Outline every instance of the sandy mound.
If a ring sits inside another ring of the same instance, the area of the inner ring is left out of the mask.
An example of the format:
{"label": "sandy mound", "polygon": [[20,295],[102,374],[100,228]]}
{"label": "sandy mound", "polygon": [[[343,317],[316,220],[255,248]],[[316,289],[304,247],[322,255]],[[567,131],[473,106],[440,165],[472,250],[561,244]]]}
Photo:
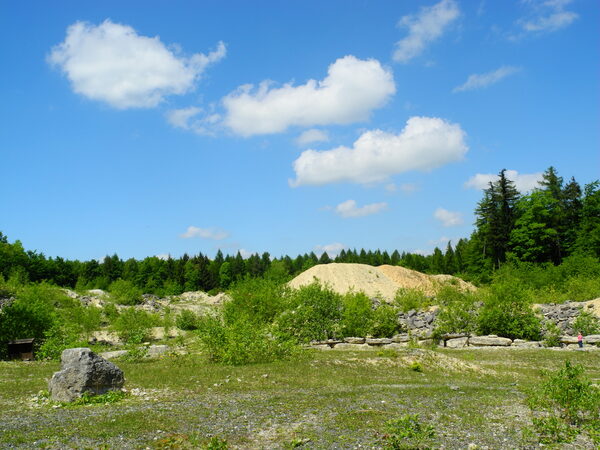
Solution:
{"label": "sandy mound", "polygon": [[400,288],[420,289],[428,295],[434,295],[437,289],[444,283],[452,283],[463,289],[474,290],[474,286],[459,279],[448,275],[428,275],[402,267],[386,265],[377,267],[361,264],[339,263],[333,263],[314,266],[296,277],[288,284],[293,288],[297,288],[310,284],[316,280],[327,285],[336,292],[343,294],[352,291],[357,292],[361,291],[371,297],[376,296],[389,301],[393,300],[396,293]]}

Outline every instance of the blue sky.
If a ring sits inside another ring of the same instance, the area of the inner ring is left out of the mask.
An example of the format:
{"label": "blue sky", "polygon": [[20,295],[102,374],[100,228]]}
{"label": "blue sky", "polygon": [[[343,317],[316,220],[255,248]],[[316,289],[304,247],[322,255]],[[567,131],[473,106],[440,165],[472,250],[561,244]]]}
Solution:
{"label": "blue sky", "polygon": [[274,256],[355,248],[427,252],[472,233],[473,210],[487,181],[505,167],[523,192],[531,189],[547,166],[554,165],[562,176],[585,184],[599,177],[600,4],[595,0],[288,1],[60,2],[22,2],[1,0],[0,5],[0,53],[3,63],[0,87],[0,231],[47,255],[88,260],[117,252],[122,258],[202,252],[212,256],[219,247],[226,253],[270,252]]}

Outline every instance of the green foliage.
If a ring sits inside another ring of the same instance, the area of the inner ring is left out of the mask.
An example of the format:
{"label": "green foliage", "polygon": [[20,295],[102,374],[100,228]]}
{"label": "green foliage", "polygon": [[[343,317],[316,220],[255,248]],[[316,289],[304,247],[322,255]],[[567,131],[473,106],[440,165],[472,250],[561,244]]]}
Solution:
{"label": "green foliage", "polygon": [[344,337],[352,336],[362,337],[367,335],[371,329],[373,321],[373,311],[371,299],[363,293],[349,293],[342,297],[343,307],[342,317],[340,325],[341,333]]}
{"label": "green foliage", "polygon": [[126,305],[135,305],[142,302],[142,290],[137,287],[130,281],[119,279],[110,284],[109,290],[111,297],[116,303]]}
{"label": "green foliage", "polygon": [[414,361],[409,364],[408,368],[413,371],[421,373],[422,371],[423,373],[423,368],[421,364],[417,361]]}
{"label": "green foliage", "polygon": [[544,323],[543,344],[546,347],[556,347],[560,346],[561,342],[560,338],[562,334],[561,331],[555,323],[550,321],[547,321]]}
{"label": "green foliage", "polygon": [[422,310],[432,305],[431,298],[427,297],[420,289],[399,289],[397,292],[394,300],[395,304],[399,307],[402,312],[406,313],[411,310]]}
{"label": "green foliage", "polygon": [[77,399],[72,402],[65,404],[65,406],[77,406],[100,405],[113,404],[118,402],[128,397],[129,395],[128,393],[120,390],[110,390],[103,394],[99,394],[95,395],[88,392],[84,392],[81,397]]}
{"label": "green foliage", "polygon": [[532,309],[530,293],[521,286],[498,278],[490,287],[488,293],[484,297],[484,303],[479,313],[478,320],[478,329],[480,334],[494,334],[515,339],[539,340],[541,336],[541,322]]}
{"label": "green foliage", "polygon": [[176,317],[176,325],[179,329],[184,330],[195,330],[199,328],[200,324],[200,316],[192,311],[188,310],[184,310]]}
{"label": "green foliage", "polygon": [[427,444],[431,444],[432,440],[435,436],[435,431],[433,426],[428,424],[422,424],[418,414],[406,414],[397,419],[386,422],[386,434],[383,436],[384,440],[384,448],[392,450],[428,448]]}
{"label": "green foliage", "polygon": [[439,291],[438,298],[441,308],[435,320],[436,328],[435,333],[438,338],[445,334],[452,333],[465,333],[470,334],[476,331],[478,324],[478,306],[477,295],[471,292],[463,292],[454,287],[446,286]]}
{"label": "green foliage", "polygon": [[55,307],[70,300],[58,289],[43,283],[29,285],[22,287],[17,291],[15,300],[0,311],[0,358],[5,358],[7,350],[6,342],[16,339],[35,338],[38,345],[43,341],[47,333],[55,324],[58,319]]}
{"label": "green foliage", "polygon": [[147,339],[151,327],[156,326],[160,323],[160,318],[145,311],[133,308],[127,308],[120,314],[113,324],[114,329],[118,333],[119,337],[127,343],[134,344],[138,344]]}
{"label": "green foliage", "polygon": [[600,333],[600,319],[590,312],[586,311],[581,311],[573,323],[573,329],[582,333],[582,335],[586,336]]}
{"label": "green foliage", "polygon": [[554,373],[545,373],[545,379],[538,388],[534,389],[529,395],[528,400],[529,407],[534,415],[534,427],[539,436],[540,442],[547,443],[570,442],[576,435],[592,426],[592,435],[600,417],[600,388],[592,383],[583,374],[584,370],[581,365],[574,365],[567,360],[564,367]]}
{"label": "green foliage", "polygon": [[230,292],[231,300],[224,304],[224,317],[227,322],[235,321],[238,317],[243,315],[253,322],[260,324],[270,324],[278,314],[283,311],[286,305],[285,300],[287,289],[285,286],[276,281],[256,278],[241,281],[235,284]]}
{"label": "green foliage", "polygon": [[100,320],[105,324],[110,324],[114,323],[120,314],[118,309],[114,303],[106,303],[102,309],[101,314],[102,319]]}
{"label": "green foliage", "polygon": [[266,326],[261,327],[241,315],[236,321],[226,322],[220,317],[204,316],[201,321],[198,333],[204,347],[212,361],[232,365],[241,365],[270,362],[290,357],[298,350],[292,341],[271,334]]}
{"label": "green foliage", "polygon": [[295,339],[301,343],[305,343],[314,340],[322,340],[335,337],[339,334],[339,323],[342,317],[343,305],[341,296],[316,282],[293,291],[288,295],[288,309],[279,315],[276,321],[276,329],[279,334]]}
{"label": "green foliage", "polygon": [[372,336],[378,338],[383,338],[390,337],[404,330],[398,320],[398,310],[393,306],[386,303],[381,303],[373,312],[372,324],[369,331]]}

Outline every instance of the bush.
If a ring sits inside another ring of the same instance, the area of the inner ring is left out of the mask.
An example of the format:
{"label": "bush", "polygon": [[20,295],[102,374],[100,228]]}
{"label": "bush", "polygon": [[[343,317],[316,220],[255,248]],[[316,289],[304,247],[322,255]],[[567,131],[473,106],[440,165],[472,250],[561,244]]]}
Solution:
{"label": "bush", "polygon": [[514,339],[518,338],[532,340],[539,340],[541,336],[541,322],[531,308],[531,298],[529,292],[519,285],[505,280],[496,281],[490,286],[489,291],[484,297],[484,304],[479,313],[478,320],[478,329],[480,334],[494,334]]}
{"label": "bush", "polygon": [[134,344],[138,344],[147,339],[151,327],[158,325],[160,321],[159,318],[143,310],[138,310],[134,308],[128,308],[123,311],[115,321],[113,325],[120,338],[127,343]]}
{"label": "bush", "polygon": [[340,321],[342,317],[343,305],[341,296],[316,282],[312,284],[290,292],[288,303],[290,307],[276,318],[276,332],[280,335],[295,339],[299,342],[305,343],[314,340],[322,340],[337,337],[340,333]]}
{"label": "bush", "polygon": [[398,310],[390,304],[382,303],[374,310],[373,315],[372,324],[370,329],[370,333],[373,337],[380,338],[391,337],[401,331],[402,331],[402,327],[398,320]]}
{"label": "bush", "polygon": [[21,288],[16,294],[16,299],[9,305],[4,307],[0,312],[0,358],[7,358],[7,342],[15,339],[30,338],[36,338],[36,346],[41,345],[48,331],[54,326],[58,319],[54,306],[70,300],[60,290],[44,283],[29,285]]}
{"label": "bush", "polygon": [[590,312],[586,311],[581,311],[573,323],[572,327],[575,331],[579,331],[585,336],[596,334],[600,334],[600,319]]}
{"label": "bush", "polygon": [[109,290],[111,297],[116,303],[126,305],[135,305],[142,302],[142,290],[137,287],[131,282],[126,280],[119,279],[110,284]]}
{"label": "bush", "polygon": [[538,434],[541,443],[547,443],[570,442],[577,434],[587,430],[594,441],[598,438],[594,428],[600,420],[600,389],[583,376],[583,367],[579,365],[573,365],[567,360],[564,367],[555,373],[545,373],[545,379],[538,388],[534,389],[528,396],[528,404],[534,416],[533,421],[535,430]]}
{"label": "bush", "polygon": [[255,323],[262,324],[268,324],[273,322],[274,318],[284,310],[286,305],[285,297],[286,297],[287,288],[276,281],[257,278],[243,280],[234,285],[230,292],[231,300],[224,305],[224,318],[226,322],[234,322],[239,317],[243,316]]}
{"label": "bush", "polygon": [[192,311],[188,310],[184,310],[176,317],[176,325],[179,329],[184,330],[193,330],[197,329],[200,325],[200,318],[197,314]]}
{"label": "bush", "polygon": [[351,336],[358,336],[362,337],[367,335],[371,330],[373,319],[372,300],[363,293],[349,293],[342,298],[343,306],[342,318],[340,323],[341,335],[346,337]]}
{"label": "bush", "polygon": [[435,333],[438,338],[445,334],[452,333],[464,333],[471,334],[477,329],[478,317],[477,299],[474,293],[468,292],[462,292],[455,288],[445,287],[440,292],[440,302],[442,306],[436,318],[435,322],[436,326]]}
{"label": "bush", "polygon": [[546,347],[556,347],[560,346],[561,342],[561,337],[562,333],[558,326],[553,322],[547,320],[544,324],[544,334],[543,345]]}
{"label": "bush", "polygon": [[260,327],[243,317],[239,317],[235,322],[225,323],[221,317],[206,316],[201,319],[198,331],[200,339],[211,361],[232,365],[243,365],[255,363],[265,363],[290,357],[298,348],[291,341],[271,335],[266,327]]}
{"label": "bush", "polygon": [[399,289],[395,296],[394,302],[402,312],[406,313],[412,310],[421,310],[430,306],[432,303],[431,299],[424,294],[421,290],[415,289]]}
{"label": "bush", "polygon": [[386,433],[384,436],[384,448],[393,450],[406,449],[430,448],[426,444],[430,443],[435,434],[434,427],[428,424],[421,424],[418,414],[407,414],[397,419],[386,422]]}

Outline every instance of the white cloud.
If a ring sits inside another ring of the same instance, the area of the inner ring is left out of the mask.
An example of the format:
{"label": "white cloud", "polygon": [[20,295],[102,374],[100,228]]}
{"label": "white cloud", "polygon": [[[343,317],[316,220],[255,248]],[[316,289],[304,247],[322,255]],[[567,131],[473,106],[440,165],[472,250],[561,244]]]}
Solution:
{"label": "white cloud", "polygon": [[494,71],[481,74],[474,74],[470,75],[465,83],[454,88],[453,93],[484,88],[500,81],[505,78],[522,70],[518,67],[510,66],[503,66]]}
{"label": "white cloud", "polygon": [[186,231],[179,236],[184,239],[193,238],[201,238],[215,240],[221,240],[226,238],[230,235],[225,231],[214,228],[200,228],[193,226],[189,226]]}
{"label": "white cloud", "polygon": [[327,77],[320,81],[312,79],[302,85],[294,86],[291,82],[280,87],[273,87],[273,82],[263,81],[255,90],[251,84],[242,86],[221,100],[226,111],[223,123],[236,134],[247,136],[282,132],[292,126],[310,127],[315,125],[346,124],[367,120],[372,110],[383,106],[396,91],[392,71],[384,69],[376,59],[361,60],[351,56],[346,56],[337,60],[329,66]]}
{"label": "white cloud", "polygon": [[196,118],[203,112],[202,108],[192,106],[187,108],[177,109],[167,111],[166,116],[167,120],[172,126],[197,133],[197,134],[210,135],[214,134],[214,127],[219,121],[221,117],[217,114],[208,114],[200,118]]}
{"label": "white cloud", "polygon": [[314,249],[315,253],[319,256],[325,252],[331,257],[337,256],[341,251],[346,249],[348,247],[341,243],[333,243],[325,245],[317,245]]}
{"label": "white cloud", "polygon": [[419,190],[419,186],[417,184],[411,183],[404,183],[400,185],[400,189],[403,193],[408,194],[410,194]]}
{"label": "white cloud", "polygon": [[[529,174],[520,174],[515,170],[506,170],[505,175],[508,179],[514,182],[517,189],[521,192],[526,192],[538,187],[538,183],[542,178],[542,174],[541,172]],[[488,188],[490,182],[494,182],[498,180],[498,174],[484,174],[478,173],[470,178],[464,185],[467,188],[479,189],[483,190]]]}
{"label": "white cloud", "polygon": [[310,185],[320,185],[342,181],[361,183],[367,183],[384,181],[391,175],[413,170],[427,171],[451,162],[461,160],[468,149],[465,143],[465,133],[458,124],[453,124],[439,118],[411,117],[401,133],[397,135],[378,130],[364,132],[354,143],[352,148],[341,146],[327,151],[305,150],[293,164],[297,179],[289,181],[291,186]]}
{"label": "white cloud", "polygon": [[160,254],[156,255],[156,257],[161,260],[167,260],[171,259],[171,255],[169,254]]}
{"label": "white cloud", "polygon": [[350,218],[361,217],[369,215],[375,214],[387,208],[387,203],[383,202],[370,204],[358,207],[355,200],[348,200],[341,203],[335,207],[335,212],[339,215],[344,218]]}
{"label": "white cloud", "polygon": [[525,32],[539,33],[548,32],[553,32],[571,25],[579,16],[575,13],[565,9],[573,0],[544,0],[542,1],[530,0],[526,2],[532,6],[533,10],[530,19],[521,19],[519,23]]}
{"label": "white cloud", "polygon": [[312,143],[319,142],[325,142],[329,141],[329,137],[327,132],[317,129],[310,129],[303,132],[296,140],[296,144],[300,146],[305,146]]}
{"label": "white cloud", "polygon": [[422,53],[426,46],[441,37],[451,23],[459,17],[460,13],[457,3],[453,0],[443,0],[438,3],[429,7],[423,7],[418,14],[405,16],[400,19],[399,26],[408,28],[408,35],[404,38],[396,43],[396,49],[393,55],[394,60],[400,62],[405,63]]}
{"label": "white cloud", "polygon": [[434,213],[434,217],[441,222],[444,227],[449,227],[461,225],[464,223],[461,213],[457,212],[449,211],[443,208],[437,208]]}
{"label": "white cloud", "polygon": [[166,95],[183,94],[193,89],[195,82],[209,65],[222,59],[226,53],[225,45],[220,41],[216,50],[206,55],[200,53],[187,57],[179,56],[160,41],[159,37],[149,37],[138,35],[132,27],[107,20],[97,26],[84,22],[77,22],[68,27],[65,41],[53,47],[47,59],[50,64],[60,67],[70,81],[75,92],[91,99],[105,102],[116,108],[149,108],[158,105]]}

